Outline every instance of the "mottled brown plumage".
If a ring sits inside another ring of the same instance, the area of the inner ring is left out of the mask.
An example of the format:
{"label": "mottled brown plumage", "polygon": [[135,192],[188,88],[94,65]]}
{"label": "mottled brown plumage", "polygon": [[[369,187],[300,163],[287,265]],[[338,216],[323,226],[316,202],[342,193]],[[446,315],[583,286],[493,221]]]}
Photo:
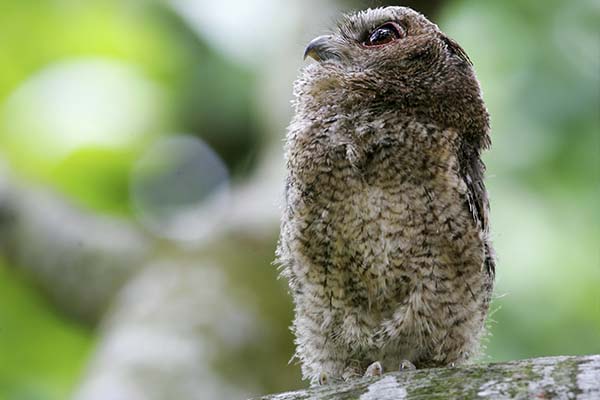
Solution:
{"label": "mottled brown plumage", "polygon": [[315,383],[325,376],[331,379],[346,379],[362,375],[371,364],[368,374],[379,373],[377,361],[387,370],[396,370],[405,359],[420,368],[442,366],[464,362],[476,351],[490,302],[494,275],[494,256],[488,236],[488,204],[480,152],[489,146],[489,119],[470,60],[462,49],[422,15],[405,7],[389,7],[360,12],[344,18],[335,32],[311,42],[306,53],[318,61],[305,67],[295,85],[295,114],[288,131],[285,149],[288,173],[278,258],[293,295],[296,315],[293,326],[304,377]]}

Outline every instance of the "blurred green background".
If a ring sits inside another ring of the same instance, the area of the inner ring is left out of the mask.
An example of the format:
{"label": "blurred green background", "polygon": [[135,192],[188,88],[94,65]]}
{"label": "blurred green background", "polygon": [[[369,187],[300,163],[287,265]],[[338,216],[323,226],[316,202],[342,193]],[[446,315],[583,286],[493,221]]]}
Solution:
{"label": "blurred green background", "polygon": [[[135,164],[162,138],[183,133],[201,139],[229,171],[228,184],[244,183],[271,148],[279,149],[290,112],[291,83],[300,66],[303,46],[311,38],[324,31],[338,11],[377,5],[371,2],[325,2],[305,5],[299,0],[279,4],[274,1],[251,2],[95,0],[4,0],[0,2],[0,157],[17,179],[28,184],[48,187],[88,212],[138,221],[131,190]],[[485,361],[498,361],[537,356],[600,353],[600,2],[592,0],[566,1],[513,0],[509,1],[450,0],[408,3],[426,13],[467,50],[475,65],[492,119],[493,150],[485,155],[492,211],[492,230],[498,256],[496,299],[493,304]],[[94,327],[68,318],[58,311],[25,275],[0,258],[0,399],[61,399],[69,396],[77,385],[96,340]],[[265,207],[275,207],[276,199],[265,199]],[[266,383],[268,390],[286,389]]]}

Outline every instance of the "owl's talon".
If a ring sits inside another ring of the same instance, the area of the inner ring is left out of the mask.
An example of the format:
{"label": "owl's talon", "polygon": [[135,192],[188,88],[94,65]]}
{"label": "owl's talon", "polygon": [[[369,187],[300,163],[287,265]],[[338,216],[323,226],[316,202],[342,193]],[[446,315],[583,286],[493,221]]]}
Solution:
{"label": "owl's talon", "polygon": [[319,376],[319,385],[323,386],[328,384],[329,380],[326,373],[322,372],[321,372]]}
{"label": "owl's talon", "polygon": [[399,370],[401,371],[416,370],[416,366],[411,362],[407,360],[402,360],[400,363]]}
{"label": "owl's talon", "polygon": [[372,377],[381,376],[383,372],[383,368],[380,362],[376,361],[369,365],[364,374],[364,377]]}

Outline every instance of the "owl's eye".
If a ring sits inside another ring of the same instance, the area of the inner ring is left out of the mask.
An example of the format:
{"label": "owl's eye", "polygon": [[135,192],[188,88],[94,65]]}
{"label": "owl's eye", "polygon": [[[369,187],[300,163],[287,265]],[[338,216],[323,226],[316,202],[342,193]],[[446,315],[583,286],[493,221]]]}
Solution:
{"label": "owl's eye", "polygon": [[404,30],[397,23],[393,22],[388,22],[375,29],[370,35],[370,37],[363,43],[367,46],[378,46],[382,45],[387,44],[400,38],[404,36]]}

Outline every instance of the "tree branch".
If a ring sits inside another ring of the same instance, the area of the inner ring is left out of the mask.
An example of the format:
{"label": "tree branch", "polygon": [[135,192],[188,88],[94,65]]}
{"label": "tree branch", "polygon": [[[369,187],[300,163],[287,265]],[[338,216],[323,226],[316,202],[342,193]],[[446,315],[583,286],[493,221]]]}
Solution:
{"label": "tree branch", "polygon": [[459,367],[388,373],[379,378],[358,380],[335,385],[313,388],[306,390],[262,397],[260,400],[351,400],[446,399],[464,398],[517,399],[600,399],[600,355],[589,356],[568,356],[535,358],[504,363],[473,365]]}
{"label": "tree branch", "polygon": [[114,296],[126,281],[142,267],[152,255],[155,245],[153,240],[142,233],[134,224],[117,218],[101,217],[79,210],[49,191],[18,184],[12,180],[8,172],[0,170],[0,255],[25,272],[52,300],[65,313],[80,320],[95,323],[99,320]]}

